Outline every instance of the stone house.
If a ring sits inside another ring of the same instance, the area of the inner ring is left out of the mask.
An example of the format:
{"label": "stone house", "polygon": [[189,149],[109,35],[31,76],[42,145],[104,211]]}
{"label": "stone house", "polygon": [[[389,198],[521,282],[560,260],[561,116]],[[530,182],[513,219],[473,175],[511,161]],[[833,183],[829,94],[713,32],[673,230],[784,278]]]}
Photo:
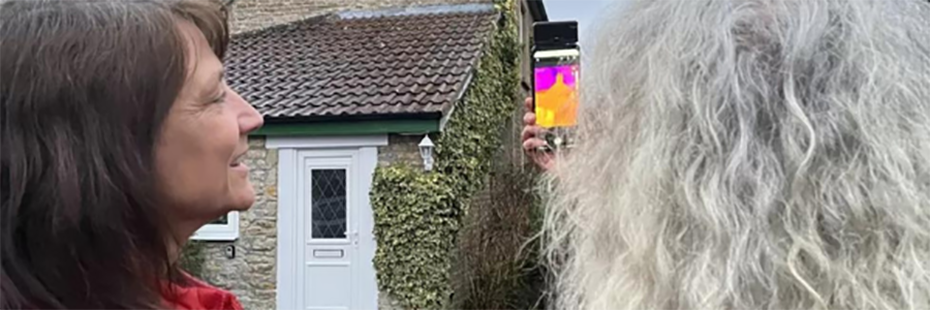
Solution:
{"label": "stone house", "polygon": [[[418,145],[427,134],[440,134],[446,121],[455,115],[455,105],[469,85],[475,64],[499,15],[492,5],[478,0],[358,0],[349,4],[335,0],[240,0],[232,2],[234,37],[226,57],[227,81],[265,117],[266,125],[250,138],[249,165],[258,200],[248,212],[234,212],[198,231],[193,238],[206,241],[204,274],[207,281],[235,292],[247,309],[361,309],[392,308],[390,301],[378,293],[372,261],[376,244],[372,235],[372,213],[368,198],[374,168],[399,163],[423,166]],[[520,2],[521,40],[529,43],[532,20],[546,20],[541,1]],[[523,160],[519,147],[520,113],[515,113],[512,124],[505,131],[505,158]],[[529,77],[528,48],[524,60],[524,76]],[[527,78],[523,86],[526,93],[530,88]]]}

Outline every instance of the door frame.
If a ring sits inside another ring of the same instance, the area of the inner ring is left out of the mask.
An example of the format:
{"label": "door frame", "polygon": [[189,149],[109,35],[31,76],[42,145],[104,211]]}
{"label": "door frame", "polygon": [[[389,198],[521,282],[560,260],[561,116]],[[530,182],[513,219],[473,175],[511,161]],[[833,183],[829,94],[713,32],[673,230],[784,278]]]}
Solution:
{"label": "door frame", "polygon": [[[387,135],[368,135],[362,136],[277,137],[267,137],[266,149],[278,149],[278,185],[276,270],[276,309],[306,309],[301,300],[304,295],[299,292],[301,271],[304,232],[299,230],[306,225],[306,218],[298,216],[299,194],[299,170],[302,166],[300,153],[317,151],[330,154],[334,151],[345,151],[354,154],[358,179],[352,182],[357,188],[351,190],[360,193],[356,196],[358,209],[357,214],[360,220],[356,222],[360,233],[367,231],[370,236],[373,232],[373,214],[368,193],[370,192],[373,174],[378,162],[378,147],[389,145]],[[359,247],[355,261],[360,262],[352,266],[353,278],[371,281],[358,281],[354,296],[358,309],[377,309],[378,293],[373,262],[376,245],[372,234],[372,238],[359,238]]]}

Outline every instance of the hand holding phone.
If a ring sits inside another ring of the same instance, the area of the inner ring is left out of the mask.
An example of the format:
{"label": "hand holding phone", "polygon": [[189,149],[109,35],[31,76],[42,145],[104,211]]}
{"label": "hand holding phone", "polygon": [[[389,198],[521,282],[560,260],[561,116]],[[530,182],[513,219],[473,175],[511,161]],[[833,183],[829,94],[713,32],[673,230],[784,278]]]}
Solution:
{"label": "hand holding phone", "polygon": [[550,171],[554,165],[555,161],[554,153],[544,150],[548,150],[548,143],[545,139],[545,130],[536,125],[536,116],[533,110],[533,98],[530,97],[525,99],[524,106],[526,112],[523,119],[524,123],[524,127],[522,133],[522,141],[524,150],[529,158],[538,166],[545,171]]}

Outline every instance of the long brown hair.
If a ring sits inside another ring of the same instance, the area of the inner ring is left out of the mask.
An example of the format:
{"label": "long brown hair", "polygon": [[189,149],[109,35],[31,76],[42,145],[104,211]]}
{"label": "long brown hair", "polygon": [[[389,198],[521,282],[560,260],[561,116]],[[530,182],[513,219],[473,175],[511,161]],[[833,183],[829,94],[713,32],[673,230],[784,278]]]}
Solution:
{"label": "long brown hair", "polygon": [[0,305],[3,309],[31,308],[136,309],[161,307],[160,289],[175,271],[166,241],[170,238],[164,215],[158,207],[153,167],[153,151],[163,121],[187,78],[185,44],[177,24],[183,20],[196,24],[221,59],[228,41],[227,15],[221,4],[200,0],[135,0],[131,1],[49,0],[4,0],[0,9],[0,148],[0,245],[2,249],[2,275]]}

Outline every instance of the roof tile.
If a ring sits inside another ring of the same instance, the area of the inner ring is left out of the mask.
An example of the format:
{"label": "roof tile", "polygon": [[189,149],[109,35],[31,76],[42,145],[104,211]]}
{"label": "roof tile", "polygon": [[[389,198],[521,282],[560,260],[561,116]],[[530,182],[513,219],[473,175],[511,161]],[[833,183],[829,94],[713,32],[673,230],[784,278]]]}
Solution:
{"label": "roof tile", "polygon": [[331,17],[302,21],[235,36],[226,58],[227,74],[231,86],[268,118],[436,113],[448,111],[454,103],[480,53],[480,45],[492,29],[496,14],[493,10],[464,12],[354,18]]}

